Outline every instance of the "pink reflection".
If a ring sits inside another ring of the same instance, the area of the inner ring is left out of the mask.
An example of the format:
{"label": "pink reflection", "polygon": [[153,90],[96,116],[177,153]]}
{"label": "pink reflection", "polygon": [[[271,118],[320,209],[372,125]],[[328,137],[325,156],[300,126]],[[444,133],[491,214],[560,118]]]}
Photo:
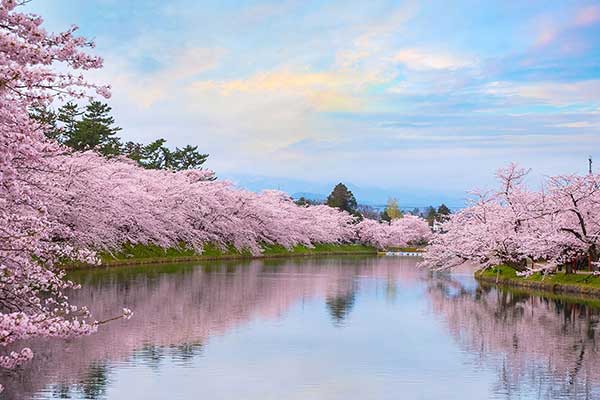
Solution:
{"label": "pink reflection", "polygon": [[578,303],[552,299],[485,287],[481,287],[474,291],[467,291],[454,279],[446,277],[432,282],[428,293],[433,311],[440,316],[453,336],[463,349],[474,369],[487,366],[498,372],[495,392],[510,394],[531,391],[538,398],[548,399],[569,398],[594,398],[594,393],[599,396],[600,370],[600,351],[597,341],[599,310]]}
{"label": "pink reflection", "polygon": [[246,264],[207,264],[203,266],[164,266],[92,271],[77,278],[84,286],[72,296],[74,303],[89,304],[95,318],[100,319],[117,314],[125,305],[135,311],[134,317],[127,321],[119,321],[103,326],[98,333],[88,337],[62,341],[40,341],[30,344],[36,355],[34,360],[24,370],[14,374],[17,380],[6,385],[9,396],[20,397],[40,391],[48,385],[60,382],[66,385],[80,382],[84,385],[103,379],[103,364],[126,362],[132,357],[155,357],[158,348],[172,348],[174,356],[184,357],[186,352],[194,352],[210,341],[210,337],[226,334],[231,329],[257,319],[279,319],[293,306],[309,299],[322,298],[329,310],[334,324],[341,325],[351,310],[355,292],[360,290],[358,278],[383,278],[386,283],[386,290],[421,279],[422,273],[414,268],[415,260],[396,258],[337,258],[314,261],[307,259],[253,261]]}

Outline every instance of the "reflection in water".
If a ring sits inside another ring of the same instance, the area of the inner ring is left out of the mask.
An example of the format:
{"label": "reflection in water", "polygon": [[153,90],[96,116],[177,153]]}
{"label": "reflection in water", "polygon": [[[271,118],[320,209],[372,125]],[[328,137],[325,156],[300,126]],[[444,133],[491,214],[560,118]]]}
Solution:
{"label": "reflection in water", "polygon": [[352,292],[345,294],[327,298],[326,303],[333,321],[337,327],[338,326],[343,325],[344,321],[352,309],[355,301],[355,294],[352,290]]}
{"label": "reflection in water", "polygon": [[429,288],[428,294],[435,312],[442,315],[451,333],[468,352],[474,364],[491,363],[498,372],[494,391],[510,397],[529,395],[533,398],[553,399],[564,398],[580,398],[584,399],[599,398],[600,368],[600,353],[597,341],[598,333],[599,309],[580,303],[559,298],[551,298],[546,295],[538,296],[507,290],[497,290],[489,286],[483,286],[471,291],[465,290],[448,276],[446,279],[437,279]]}
{"label": "reflection in water", "polygon": [[470,277],[434,276],[416,269],[414,258],[344,257],[340,258],[275,260],[188,265],[126,268],[79,272],[72,277],[84,285],[74,296],[76,303],[89,304],[98,319],[116,314],[125,305],[135,310],[134,319],[104,325],[98,334],[80,339],[30,343],[37,355],[27,367],[0,377],[5,382],[7,399],[47,398],[105,399],[158,398],[199,398],[198,386],[204,398],[340,398],[397,398],[400,392],[405,398],[524,399],[597,398],[600,394],[600,361],[596,342],[599,310],[589,305],[501,291],[476,285]]}

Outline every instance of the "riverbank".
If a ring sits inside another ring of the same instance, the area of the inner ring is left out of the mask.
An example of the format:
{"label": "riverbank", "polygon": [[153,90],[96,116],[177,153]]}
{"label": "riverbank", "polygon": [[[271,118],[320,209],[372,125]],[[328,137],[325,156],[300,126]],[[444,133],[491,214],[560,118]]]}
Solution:
{"label": "riverbank", "polygon": [[573,294],[577,294],[589,296],[600,297],[600,277],[585,273],[573,274],[565,274],[560,272],[552,275],[543,276],[539,272],[529,277],[518,277],[514,269],[507,266],[501,265],[487,270],[475,272],[475,277],[478,281],[500,285],[557,293]]}
{"label": "riverbank", "polygon": [[[198,254],[193,250],[182,247],[165,249],[154,245],[126,245],[120,252],[110,253],[98,253],[101,261],[100,267],[149,264],[172,263],[195,261],[232,260],[241,259],[266,258],[297,257],[340,255],[377,255],[377,248],[356,244],[317,244],[312,248],[305,246],[295,246],[291,251],[280,245],[264,245],[262,254],[254,255],[247,251],[240,251],[231,247],[225,250],[213,245],[206,245],[202,254]],[[66,263],[63,268],[70,270],[94,267],[90,265],[81,263]]]}

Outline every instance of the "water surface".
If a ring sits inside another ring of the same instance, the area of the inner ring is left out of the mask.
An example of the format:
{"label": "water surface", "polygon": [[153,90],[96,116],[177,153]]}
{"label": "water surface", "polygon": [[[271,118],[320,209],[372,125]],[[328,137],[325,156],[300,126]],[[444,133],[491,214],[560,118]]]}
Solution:
{"label": "water surface", "polygon": [[6,388],[5,399],[28,399],[322,399],[600,399],[600,353],[597,341],[600,310],[594,304],[535,296],[481,287],[468,275],[432,275],[415,267],[416,259],[397,257],[339,257],[116,268],[75,273],[74,278],[84,285],[73,297],[75,303],[88,304],[98,319],[117,315],[122,307],[131,307],[136,314],[130,321],[119,321],[103,326],[97,334],[84,338],[30,343],[36,354],[34,361],[21,370],[0,377]]}

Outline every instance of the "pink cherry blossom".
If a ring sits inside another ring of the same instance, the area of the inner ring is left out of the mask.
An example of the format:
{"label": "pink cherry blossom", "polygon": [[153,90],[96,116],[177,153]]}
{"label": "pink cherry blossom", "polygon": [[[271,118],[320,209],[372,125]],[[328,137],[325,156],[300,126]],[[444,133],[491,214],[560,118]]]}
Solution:
{"label": "pink cherry blossom", "polygon": [[[65,257],[77,259],[89,257],[89,252],[80,252],[74,247],[55,242],[53,234],[61,234],[65,228],[51,219],[43,197],[49,186],[46,174],[54,170],[54,158],[64,150],[44,139],[42,127],[29,118],[28,109],[35,105],[47,105],[55,99],[85,96],[91,91],[105,92],[105,88],[88,83],[73,71],[100,68],[102,60],[82,51],[93,44],[75,35],[76,28],[57,34],[49,34],[41,26],[41,17],[20,13],[14,9],[19,3],[14,0],[1,0],[0,5],[0,348],[27,338],[38,336],[61,337],[87,334],[96,330],[96,324],[87,320],[88,314],[85,308],[73,310],[64,294],[65,290],[74,287],[55,266],[57,261]],[[0,355],[0,367],[13,368],[32,358],[33,354],[27,347],[22,350]],[[57,62],[70,72],[56,72],[51,66]]]}
{"label": "pink cherry blossom", "polygon": [[[512,164],[496,173],[501,186],[493,192],[473,192],[470,206],[452,216],[443,225],[442,232],[433,237],[429,246],[424,264],[436,269],[448,269],[467,261],[474,261],[485,267],[501,264],[508,264],[519,270],[531,269],[531,272],[554,268],[558,264],[569,263],[576,257],[587,257],[591,265],[598,260],[598,242],[600,238],[600,215],[598,206],[600,202],[600,187],[599,176],[590,174],[585,176],[564,175],[547,178],[541,188],[533,191],[523,183],[528,171]],[[535,266],[530,262],[538,262]]]}

